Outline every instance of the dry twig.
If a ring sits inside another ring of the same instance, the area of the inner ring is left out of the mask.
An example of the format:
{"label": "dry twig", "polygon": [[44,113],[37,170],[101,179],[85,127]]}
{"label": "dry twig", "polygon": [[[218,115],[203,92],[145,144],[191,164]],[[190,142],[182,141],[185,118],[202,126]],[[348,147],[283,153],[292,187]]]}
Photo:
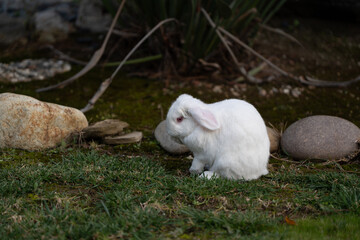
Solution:
{"label": "dry twig", "polygon": [[127,0],[122,0],[122,1],[114,18],[108,32],[102,45],[101,48],[96,51],[93,55],[91,59],[83,69],[75,75],[64,81],[54,85],[48,87],[37,89],[37,92],[42,92],[58,88],[62,88],[69,84],[75,80],[82,76],[92,69],[98,62],[103,54],[106,46],[113,30],[117,22],[117,20],[121,12],[126,1]]}
{"label": "dry twig", "polygon": [[270,154],[271,157],[277,160],[282,161],[283,161],[296,164],[301,164],[304,162],[290,160],[286,158],[284,158],[276,157],[274,154]]}
{"label": "dry twig", "polygon": [[264,57],[246,44],[227,31],[221,27],[219,27],[220,32],[224,33],[224,34],[237,43],[249,51],[253,54],[267,63],[274,69],[284,76],[300,82],[304,84],[309,85],[325,87],[346,87],[354,83],[359,82],[360,82],[360,76],[354,79],[347,81],[341,82],[337,82],[321,80],[316,79],[306,76],[305,78],[300,76],[301,77],[294,76],[291,74],[285,71]]}
{"label": "dry twig", "polygon": [[296,38],[289,34],[285,32],[281,29],[277,28],[273,28],[263,24],[259,24],[260,27],[271,32],[273,32],[281,35],[287,38],[296,43],[303,48],[305,48]]}
{"label": "dry twig", "polygon": [[109,86],[111,83],[113,79],[121,68],[132,54],[137,50],[140,45],[160,27],[164,24],[174,20],[176,19],[166,19],[160,22],[145,35],[136,45],[126,56],[122,61],[117,68],[113,73],[110,78],[108,78],[104,81],[101,84],[99,88],[92,98],[91,98],[86,106],[82,109],[81,110],[82,112],[86,112],[92,109],[97,100],[99,99]]}
{"label": "dry twig", "polygon": [[220,34],[222,33],[241,46],[265,62],[271,67],[284,76],[292,79],[304,84],[309,85],[325,87],[346,87],[350,85],[355,83],[360,82],[360,76],[357,77],[351,80],[346,81],[342,82],[328,81],[315,79],[307,76],[303,77],[302,76],[298,77],[291,74],[285,71],[276,65],[243,42],[232,34],[220,26],[216,26],[212,20],[207,12],[202,8],[201,10],[206,18],[210,24],[215,30],[221,40],[229,52],[233,59],[235,63],[240,69],[240,71],[247,80],[252,83],[259,83],[263,82],[263,80],[252,77],[248,75],[246,71],[243,67],[239,67],[239,62],[237,60],[234,54],[231,50],[223,36]]}
{"label": "dry twig", "polygon": [[224,45],[227,50],[231,56],[233,60],[238,68],[238,69],[245,79],[252,83],[259,83],[263,82],[262,80],[248,74],[244,67],[240,66],[240,65],[235,55],[231,49],[227,42],[224,38],[220,32],[218,27],[216,25],[212,20],[207,12],[202,8],[201,10],[204,15],[209,23],[215,30],[221,41]]}
{"label": "dry twig", "polygon": [[240,22],[242,21],[250,15],[255,14],[259,13],[258,12],[256,8],[252,8],[248,10],[243,14],[235,21]]}
{"label": "dry twig", "polygon": [[131,38],[138,37],[139,35],[139,34],[131,32],[122,31],[117,29],[113,29],[112,33],[115,35],[119,36],[123,38]]}
{"label": "dry twig", "polygon": [[67,55],[59,50],[55,48],[51,45],[46,45],[45,48],[48,48],[58,55],[60,59],[61,59],[80,65],[86,65],[87,63],[83,61],[76,59],[73,58]]}

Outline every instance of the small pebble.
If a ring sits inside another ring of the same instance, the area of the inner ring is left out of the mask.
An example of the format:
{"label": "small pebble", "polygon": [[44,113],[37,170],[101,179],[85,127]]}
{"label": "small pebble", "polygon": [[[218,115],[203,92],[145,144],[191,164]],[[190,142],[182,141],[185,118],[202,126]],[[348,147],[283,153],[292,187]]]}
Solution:
{"label": "small pebble", "polygon": [[220,85],[216,85],[215,87],[214,85],[213,92],[216,93],[222,93],[223,91],[222,92],[222,87]]}
{"label": "small pebble", "polygon": [[263,97],[267,96],[267,91],[266,90],[261,88],[260,90],[259,88],[259,95]]}
{"label": "small pebble", "polygon": [[232,95],[236,97],[240,97],[240,95],[234,88],[230,88],[230,91]]}
{"label": "small pebble", "polygon": [[298,98],[301,94],[301,92],[299,88],[294,88],[294,90],[293,88],[291,92],[292,96],[294,96],[296,98]]}
{"label": "small pebble", "polygon": [[5,82],[15,83],[20,82],[29,82],[33,80],[42,80],[53,77],[57,74],[66,72],[71,70],[71,65],[65,61],[52,59],[25,59],[20,62],[12,62],[8,64],[4,63],[0,63],[0,81]]}

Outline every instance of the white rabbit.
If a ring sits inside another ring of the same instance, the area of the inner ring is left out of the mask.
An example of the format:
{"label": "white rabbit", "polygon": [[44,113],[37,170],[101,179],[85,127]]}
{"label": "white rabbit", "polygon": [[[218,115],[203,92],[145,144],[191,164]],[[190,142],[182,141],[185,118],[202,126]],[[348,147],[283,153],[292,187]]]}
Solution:
{"label": "white rabbit", "polygon": [[[249,180],[256,179],[268,173],[267,167],[270,143],[265,124],[261,116],[254,106],[243,100],[231,99],[209,104],[207,104],[187,94],[181,94],[172,105],[168,112],[166,121],[168,134],[179,141],[184,144],[193,152],[194,156],[190,170],[191,173],[202,174],[209,179],[214,175],[232,179],[242,179]],[[208,171],[204,172],[205,167]]]}

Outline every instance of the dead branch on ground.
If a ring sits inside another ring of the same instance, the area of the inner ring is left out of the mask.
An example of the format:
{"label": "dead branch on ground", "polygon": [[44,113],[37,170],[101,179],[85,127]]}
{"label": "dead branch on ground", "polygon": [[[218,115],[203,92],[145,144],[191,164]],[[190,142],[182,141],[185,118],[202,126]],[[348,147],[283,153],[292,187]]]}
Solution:
{"label": "dead branch on ground", "polygon": [[239,62],[225,39],[220,32],[218,27],[216,25],[212,20],[207,12],[202,8],[201,10],[204,15],[209,23],[215,30],[216,33],[227,50],[238,68],[239,71],[245,79],[251,83],[260,83],[264,82],[262,80],[248,74],[244,67],[240,66]]}
{"label": "dead branch on ground", "polygon": [[250,82],[255,83],[260,83],[264,81],[256,78],[255,79],[251,76],[248,75],[246,71],[243,67],[239,67],[239,64],[234,54],[224,38],[221,34],[222,33],[260,59],[267,63],[271,67],[282,75],[289,78],[299,82],[303,84],[324,87],[346,87],[350,85],[355,83],[360,82],[360,76],[357,77],[351,80],[340,82],[328,81],[324,80],[320,80],[306,76],[305,77],[301,76],[295,76],[285,71],[264,57],[256,51],[243,42],[232,34],[220,26],[216,26],[212,20],[207,12],[202,8],[201,10],[204,15],[210,24],[215,30],[222,42],[229,52],[233,59],[236,65],[239,69],[241,74]]}
{"label": "dead branch on ground", "polygon": [[263,24],[259,24],[260,28],[264,29],[271,32],[276,33],[285,37],[294,42],[303,48],[305,48],[296,38],[282,30],[282,29],[277,28],[273,28],[269,26]]}
{"label": "dead branch on ground", "polygon": [[79,65],[84,65],[84,66],[88,63],[71,57],[67,55],[59,50],[55,48],[53,47],[55,46],[50,45],[46,45],[45,48],[47,48],[51,50],[55,53],[57,54],[60,59],[68,61]]}
{"label": "dead branch on ground", "polygon": [[89,101],[88,103],[81,111],[85,113],[86,112],[92,109],[97,100],[99,99],[109,86],[112,82],[113,79],[128,59],[148,37],[150,37],[153,33],[154,32],[164,24],[169,22],[171,21],[175,21],[175,19],[169,18],[171,19],[166,19],[160,22],[147,33],[126,56],[122,61],[117,68],[110,77],[103,81],[97,91]]}
{"label": "dead branch on ground", "polygon": [[106,46],[113,30],[116,24],[124,5],[126,1],[127,0],[122,0],[122,1],[113,20],[102,45],[101,48],[96,51],[93,55],[91,59],[83,69],[79,72],[73,76],[66,80],[57,84],[43,88],[37,89],[37,92],[42,92],[58,88],[62,88],[71,83],[75,80],[82,76],[92,69],[98,62],[103,54]]}

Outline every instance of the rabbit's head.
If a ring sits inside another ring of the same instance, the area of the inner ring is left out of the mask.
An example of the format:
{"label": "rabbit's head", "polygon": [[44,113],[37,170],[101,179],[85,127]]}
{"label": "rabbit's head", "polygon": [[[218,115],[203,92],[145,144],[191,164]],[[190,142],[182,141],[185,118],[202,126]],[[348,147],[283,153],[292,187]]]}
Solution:
{"label": "rabbit's head", "polygon": [[186,94],[181,94],[177,99],[170,108],[168,112],[166,121],[167,125],[167,131],[169,135],[182,141],[182,139],[186,137],[192,133],[194,129],[200,126],[206,131],[212,131],[216,130],[220,128],[220,124],[215,115],[210,109],[208,105],[197,99],[191,96]]}

